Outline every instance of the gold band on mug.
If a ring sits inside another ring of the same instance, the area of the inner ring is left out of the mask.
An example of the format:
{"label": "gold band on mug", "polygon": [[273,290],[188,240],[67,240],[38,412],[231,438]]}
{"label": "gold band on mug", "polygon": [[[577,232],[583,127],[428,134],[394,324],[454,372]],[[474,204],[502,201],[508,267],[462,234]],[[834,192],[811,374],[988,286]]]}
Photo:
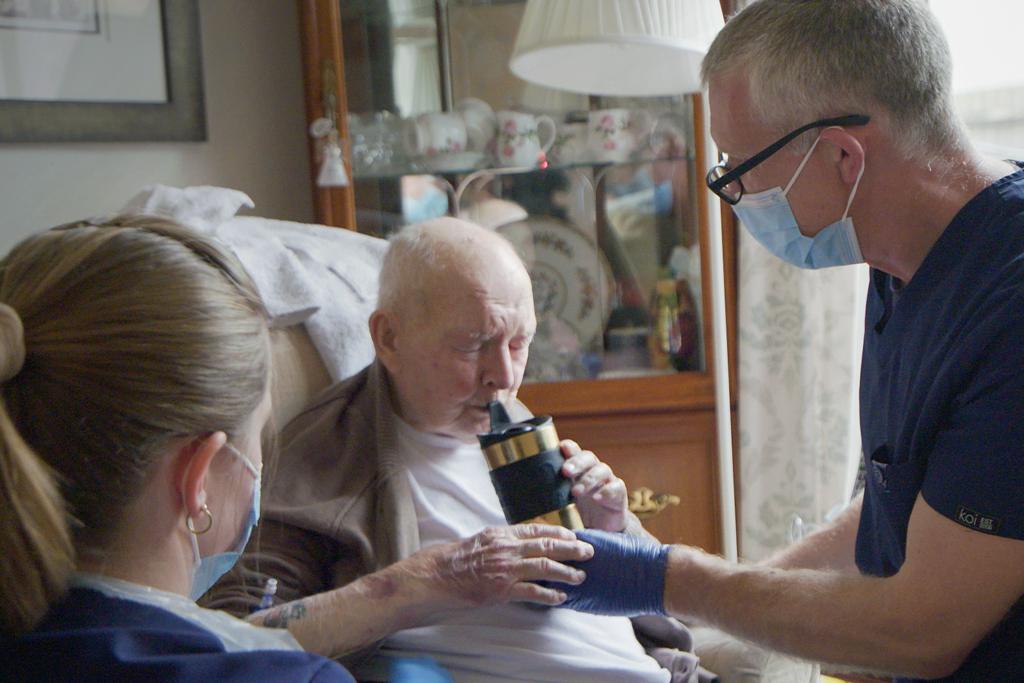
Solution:
{"label": "gold band on mug", "polygon": [[558,448],[559,440],[553,424],[549,422],[534,429],[490,445],[483,449],[491,470],[535,455],[544,451]]}

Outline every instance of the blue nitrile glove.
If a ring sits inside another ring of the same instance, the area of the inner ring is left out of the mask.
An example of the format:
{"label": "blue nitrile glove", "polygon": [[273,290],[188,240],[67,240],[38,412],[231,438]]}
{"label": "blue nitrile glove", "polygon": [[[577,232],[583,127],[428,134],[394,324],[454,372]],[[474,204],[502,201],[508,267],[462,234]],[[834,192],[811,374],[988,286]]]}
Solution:
{"label": "blue nitrile glove", "polygon": [[586,572],[586,579],[581,585],[552,584],[567,594],[567,600],[558,606],[595,614],[619,616],[635,616],[647,614],[664,614],[664,588],[667,560],[670,546],[659,544],[649,539],[622,533],[613,533],[588,529],[575,532],[578,538],[594,546],[594,556],[585,562],[566,562]]}

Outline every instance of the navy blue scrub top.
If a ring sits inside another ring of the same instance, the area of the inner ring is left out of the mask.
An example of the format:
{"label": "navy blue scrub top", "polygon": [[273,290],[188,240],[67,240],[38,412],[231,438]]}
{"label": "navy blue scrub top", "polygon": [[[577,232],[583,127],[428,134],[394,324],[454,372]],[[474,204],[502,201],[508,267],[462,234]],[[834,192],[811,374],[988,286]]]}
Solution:
{"label": "navy blue scrub top", "polygon": [[108,597],[90,589],[73,589],[65,600],[58,604],[35,630],[16,639],[4,637],[0,643],[0,681],[65,681],[107,683],[114,681],[145,681],[149,683],[276,682],[354,683],[354,679],[336,662],[306,652],[268,650],[227,653],[218,638],[208,631],[166,610],[137,602]]}
{"label": "navy blue scrub top", "polygon": [[[862,438],[866,471],[863,507],[856,545],[856,562],[862,573],[885,577],[896,573],[903,563],[909,516],[919,493],[935,511],[976,532],[1024,540],[1024,170],[997,181],[966,204],[949,225],[906,287],[897,287],[889,275],[873,269],[867,303],[860,400]],[[977,647],[950,681],[1024,681],[1024,600],[1020,600],[1001,624]]]}

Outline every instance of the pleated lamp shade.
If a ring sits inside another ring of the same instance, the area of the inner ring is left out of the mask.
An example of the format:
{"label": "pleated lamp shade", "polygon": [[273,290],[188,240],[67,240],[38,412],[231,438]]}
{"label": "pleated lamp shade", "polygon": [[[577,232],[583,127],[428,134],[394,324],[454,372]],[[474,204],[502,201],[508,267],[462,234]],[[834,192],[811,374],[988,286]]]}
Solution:
{"label": "pleated lamp shade", "polygon": [[681,94],[700,90],[700,63],[709,45],[724,23],[718,0],[528,0],[510,62],[511,71],[522,79],[549,87],[587,94],[627,96],[651,96]]}

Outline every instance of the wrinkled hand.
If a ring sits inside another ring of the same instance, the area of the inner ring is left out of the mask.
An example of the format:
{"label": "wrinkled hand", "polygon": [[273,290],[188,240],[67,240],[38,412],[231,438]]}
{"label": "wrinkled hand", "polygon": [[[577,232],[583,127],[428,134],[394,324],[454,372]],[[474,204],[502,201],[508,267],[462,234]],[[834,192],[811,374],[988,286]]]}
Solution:
{"label": "wrinkled hand", "polygon": [[[489,528],[467,539],[424,549],[410,557],[408,561],[415,563],[415,572],[424,579],[447,606],[476,606],[523,601],[557,606],[565,599],[564,584],[574,585],[584,581],[585,572],[561,563],[565,561],[583,561],[593,556],[592,546],[578,540],[572,532],[560,527],[536,524]],[[542,586],[531,582],[540,580],[560,582],[558,586]]]}
{"label": "wrinkled hand", "polygon": [[593,452],[582,450],[578,444],[571,440],[563,440],[560,445],[566,459],[562,469],[563,474],[573,480],[572,491],[585,526],[590,528],[613,532],[622,531],[626,526],[628,506],[627,490],[623,481],[615,475],[609,466],[599,460]]}

